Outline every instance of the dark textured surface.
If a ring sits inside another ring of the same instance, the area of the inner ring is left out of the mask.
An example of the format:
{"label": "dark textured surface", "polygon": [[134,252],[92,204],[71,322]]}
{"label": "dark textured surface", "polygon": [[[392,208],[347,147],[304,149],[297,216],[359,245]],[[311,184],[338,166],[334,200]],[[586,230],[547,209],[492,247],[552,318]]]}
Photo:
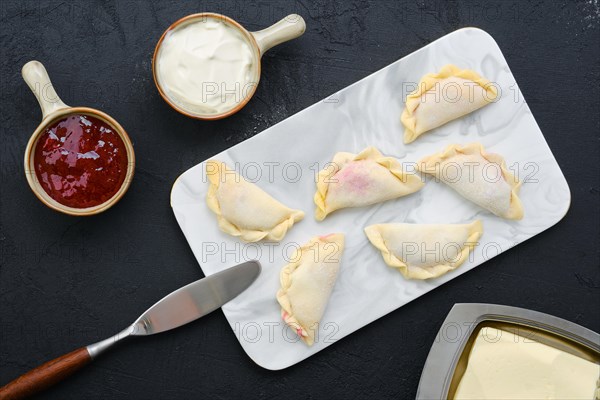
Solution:
{"label": "dark textured surface", "polygon": [[[556,226],[355,333],[298,365],[274,374],[255,365],[243,352],[220,311],[171,333],[132,341],[98,360],[86,370],[42,396],[55,399],[182,398],[413,398],[429,348],[445,315],[455,302],[487,302],[525,307],[559,316],[600,332],[599,175],[599,41],[600,7],[597,0],[532,2],[358,1],[131,1],[50,2],[1,0],[0,4],[1,151],[0,288],[0,384],[47,360],[117,332],[162,295],[202,276],[168,205],[171,184],[181,172],[206,158],[253,135],[447,33],[464,26],[479,26],[497,40],[572,190],[572,205],[567,217]],[[136,176],[128,193],[116,207],[97,217],[79,219],[55,213],[40,203],[31,192],[23,175],[22,158],[26,142],[41,118],[38,104],[21,78],[20,67],[33,58],[45,63],[58,93],[67,104],[100,108],[115,117],[129,132],[138,154]],[[237,116],[211,123],[191,120],[171,110],[159,96],[151,78],[151,57],[156,41],[168,25],[181,16],[200,11],[216,11],[231,16],[251,30],[261,29],[294,10],[303,15],[309,28],[302,38],[275,48],[264,56],[262,81],[254,99]]]}

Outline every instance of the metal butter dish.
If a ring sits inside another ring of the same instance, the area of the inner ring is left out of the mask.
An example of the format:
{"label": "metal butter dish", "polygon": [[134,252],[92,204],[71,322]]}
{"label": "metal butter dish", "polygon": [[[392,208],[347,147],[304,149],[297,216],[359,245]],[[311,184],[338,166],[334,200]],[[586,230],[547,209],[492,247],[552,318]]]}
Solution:
{"label": "metal butter dish", "polygon": [[456,304],[451,310],[441,327],[424,366],[416,396],[416,400],[445,399],[453,399],[467,366],[469,354],[479,331],[485,327],[491,327],[518,334],[565,352],[595,363],[600,364],[600,335],[588,329],[569,321],[546,314],[522,308],[489,304]]}

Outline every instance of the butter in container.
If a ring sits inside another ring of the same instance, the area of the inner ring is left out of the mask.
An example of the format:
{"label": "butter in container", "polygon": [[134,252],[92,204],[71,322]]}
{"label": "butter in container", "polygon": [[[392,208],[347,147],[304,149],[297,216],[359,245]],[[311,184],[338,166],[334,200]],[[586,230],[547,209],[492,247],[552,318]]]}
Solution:
{"label": "butter in container", "polygon": [[432,399],[478,400],[495,399],[600,399],[600,335],[583,327],[565,320],[535,311],[512,307],[487,304],[456,304],[449,313],[431,349],[424,368],[417,393],[417,400]]}

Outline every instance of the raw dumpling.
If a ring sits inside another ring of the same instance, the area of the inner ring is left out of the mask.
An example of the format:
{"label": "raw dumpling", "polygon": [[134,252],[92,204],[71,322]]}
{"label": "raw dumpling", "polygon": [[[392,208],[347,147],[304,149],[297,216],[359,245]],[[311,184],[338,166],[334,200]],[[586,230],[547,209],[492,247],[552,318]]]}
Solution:
{"label": "raw dumpling", "polygon": [[521,184],[518,180],[507,168],[504,159],[496,154],[487,154],[480,143],[473,143],[463,146],[454,144],[447,147],[444,151],[422,159],[417,166],[421,171],[433,175],[439,180],[447,184],[463,196],[468,199],[498,216],[508,219],[518,220],[523,217],[524,211],[520,200],[517,195]]}
{"label": "raw dumpling", "polygon": [[384,157],[375,147],[368,147],[357,155],[352,153],[340,152],[335,155],[332,161],[317,176],[317,191],[314,197],[314,201],[316,205],[315,218],[320,221],[333,211],[344,208],[365,206],[400,197],[418,191],[424,185],[419,176],[404,172],[399,161],[391,157]]}
{"label": "raw dumpling", "polygon": [[405,127],[404,143],[410,143],[423,133],[438,127],[472,112],[496,100],[498,94],[497,90],[492,83],[471,70],[462,70],[453,65],[446,65],[436,74],[427,74],[420,81],[417,89],[407,96],[405,109],[401,117],[401,121]]}
{"label": "raw dumpling", "polygon": [[300,337],[309,346],[313,344],[319,328],[319,324],[326,307],[337,277],[344,247],[344,235],[337,233],[313,238],[306,244],[295,251],[290,263],[283,268],[280,275],[281,287],[277,294],[277,299],[282,308],[281,313],[283,319]]}
{"label": "raw dumpling", "polygon": [[428,279],[438,277],[459,267],[467,258],[481,236],[483,231],[482,223],[477,220],[469,224],[419,224],[397,223],[370,225],[365,229],[365,233],[372,244],[381,251],[386,264],[399,270],[406,279]]}
{"label": "raw dumpling", "polygon": [[206,164],[206,172],[210,185],[207,196],[207,205],[217,216],[219,226],[222,231],[231,235],[238,237],[247,242],[255,242],[263,239],[267,240],[278,241],[282,240],[288,230],[297,222],[303,219],[304,215],[303,211],[290,209],[279,202],[254,184],[247,181],[241,176],[227,167],[225,163],[210,159]]}

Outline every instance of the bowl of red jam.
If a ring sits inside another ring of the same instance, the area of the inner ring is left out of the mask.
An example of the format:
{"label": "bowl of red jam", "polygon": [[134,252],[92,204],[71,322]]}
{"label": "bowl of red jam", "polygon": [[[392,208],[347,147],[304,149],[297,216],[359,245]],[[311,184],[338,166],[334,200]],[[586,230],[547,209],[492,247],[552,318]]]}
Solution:
{"label": "bowl of red jam", "polygon": [[67,214],[80,216],[93,215],[105,211],[121,199],[129,187],[134,172],[135,158],[132,143],[122,126],[110,116],[98,110],[85,107],[70,107],[64,104],[56,94],[43,65],[36,61],[32,61],[23,66],[23,77],[36,96],[42,109],[43,119],[29,141],[25,154],[25,169],[27,180],[34,193],[44,204],[53,209]]}

